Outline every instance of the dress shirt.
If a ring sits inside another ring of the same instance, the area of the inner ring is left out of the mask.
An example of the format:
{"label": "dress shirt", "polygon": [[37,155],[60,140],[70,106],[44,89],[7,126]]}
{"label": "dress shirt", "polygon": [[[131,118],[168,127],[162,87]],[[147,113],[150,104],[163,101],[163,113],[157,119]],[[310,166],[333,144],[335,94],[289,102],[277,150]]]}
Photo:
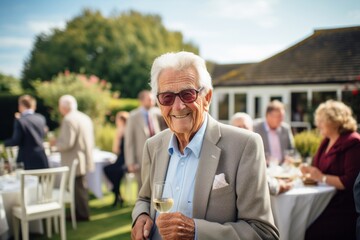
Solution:
{"label": "dress shirt", "polygon": [[190,143],[185,147],[183,155],[179,150],[177,140],[175,135],[173,135],[170,141],[168,150],[170,157],[171,155],[167,174],[166,181],[170,183],[173,189],[174,204],[170,212],[180,212],[188,217],[192,217],[193,204],[193,200],[195,181],[195,176],[197,171],[199,160],[200,153],[203,141],[205,131],[207,123],[207,114],[204,121],[198,132],[194,136]]}
{"label": "dress shirt", "polygon": [[271,156],[276,158],[280,163],[282,159],[282,154],[281,145],[280,141],[279,132],[281,129],[280,127],[276,129],[275,130],[270,128],[266,122],[265,123],[265,128],[267,132],[268,142],[269,142],[270,154]]}

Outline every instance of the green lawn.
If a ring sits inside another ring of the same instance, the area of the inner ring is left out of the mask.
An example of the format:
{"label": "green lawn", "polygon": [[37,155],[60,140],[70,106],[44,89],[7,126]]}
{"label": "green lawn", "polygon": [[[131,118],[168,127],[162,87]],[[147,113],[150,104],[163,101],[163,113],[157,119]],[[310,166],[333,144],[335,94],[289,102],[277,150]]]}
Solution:
{"label": "green lawn", "polygon": [[[107,239],[128,240],[130,239],[131,223],[131,213],[133,206],[133,198],[121,208],[119,206],[115,208],[112,207],[113,197],[112,193],[104,190],[104,197],[101,199],[97,199],[90,195],[90,208],[91,214],[89,222],[77,222],[77,229],[73,229],[70,221],[66,221],[67,240],[75,239],[92,239],[90,240],[99,239]],[[46,234],[42,235],[38,234],[31,234],[30,239],[38,240],[47,239]],[[53,233],[53,237],[51,239],[55,240],[60,239],[60,234]],[[67,208],[67,214],[69,214],[69,208]]]}

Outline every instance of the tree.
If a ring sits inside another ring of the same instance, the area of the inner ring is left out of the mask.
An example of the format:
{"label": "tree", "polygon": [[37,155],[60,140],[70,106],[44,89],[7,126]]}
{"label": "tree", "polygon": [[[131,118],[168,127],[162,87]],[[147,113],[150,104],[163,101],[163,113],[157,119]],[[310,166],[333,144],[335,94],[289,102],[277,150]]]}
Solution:
{"label": "tree", "polygon": [[98,11],[84,10],[81,15],[68,22],[65,30],[55,29],[49,34],[38,34],[30,56],[25,62],[22,79],[24,88],[30,87],[33,80],[47,81],[55,75],[66,70],[91,75],[95,75],[107,80],[112,86],[112,90],[120,91],[122,97],[135,97],[140,90],[148,88],[150,68],[154,58],[165,52],[185,50],[198,53],[198,48],[191,43],[185,43],[181,32],[169,31],[163,26],[161,19],[158,15],[146,15],[133,11],[111,16],[106,18]]}
{"label": "tree", "polygon": [[22,92],[21,84],[20,80],[11,76],[0,73],[0,92],[2,93],[21,94]]}

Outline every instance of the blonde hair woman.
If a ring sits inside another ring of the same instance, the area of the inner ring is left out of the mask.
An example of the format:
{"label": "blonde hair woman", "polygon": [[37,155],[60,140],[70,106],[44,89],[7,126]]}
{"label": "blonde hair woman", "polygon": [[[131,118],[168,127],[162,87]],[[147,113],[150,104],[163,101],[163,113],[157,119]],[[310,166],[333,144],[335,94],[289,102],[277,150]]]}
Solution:
{"label": "blonde hair woman", "polygon": [[353,192],[352,189],[356,178],[360,170],[360,135],[356,132],[357,128],[357,124],[352,115],[352,110],[342,102],[332,100],[328,100],[317,107],[315,114],[315,123],[321,134],[324,138],[314,158],[312,166],[303,166],[301,169],[303,173],[308,175],[312,179],[319,182],[333,186],[338,190],[321,215],[317,219],[307,230],[305,239],[355,239],[355,227],[357,215],[355,209]]}

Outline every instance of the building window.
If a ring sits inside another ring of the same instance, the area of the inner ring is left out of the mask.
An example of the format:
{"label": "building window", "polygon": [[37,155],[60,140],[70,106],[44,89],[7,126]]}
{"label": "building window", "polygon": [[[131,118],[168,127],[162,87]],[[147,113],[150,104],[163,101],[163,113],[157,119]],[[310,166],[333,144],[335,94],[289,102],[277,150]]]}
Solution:
{"label": "building window", "polygon": [[291,121],[296,122],[308,122],[309,119],[308,116],[309,115],[308,110],[307,93],[305,92],[294,92],[296,93],[291,93]]}
{"label": "building window", "polygon": [[229,94],[225,93],[218,93],[218,106],[219,120],[228,120],[229,116]]}
{"label": "building window", "polygon": [[246,105],[247,105],[246,98],[246,94],[235,94],[234,99],[235,97],[234,112],[234,113],[239,112],[247,112]]}
{"label": "building window", "polygon": [[354,118],[356,119],[358,124],[360,123],[360,94],[356,91],[352,90],[354,91],[343,91],[342,94],[342,101],[348,106],[352,109]]}

